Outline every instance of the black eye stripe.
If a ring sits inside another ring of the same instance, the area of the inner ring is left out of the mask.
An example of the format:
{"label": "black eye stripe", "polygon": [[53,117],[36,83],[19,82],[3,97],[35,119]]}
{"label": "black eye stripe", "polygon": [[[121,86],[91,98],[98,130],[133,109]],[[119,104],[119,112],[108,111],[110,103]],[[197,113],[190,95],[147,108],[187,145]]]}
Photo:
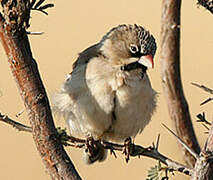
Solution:
{"label": "black eye stripe", "polygon": [[138,62],[134,62],[123,66],[121,66],[121,70],[124,71],[129,71],[137,69],[142,69],[142,73],[146,73],[147,67],[143,66],[145,65],[139,64]]}
{"label": "black eye stripe", "polygon": [[135,53],[131,53],[131,57],[140,57],[144,55],[139,51]]}

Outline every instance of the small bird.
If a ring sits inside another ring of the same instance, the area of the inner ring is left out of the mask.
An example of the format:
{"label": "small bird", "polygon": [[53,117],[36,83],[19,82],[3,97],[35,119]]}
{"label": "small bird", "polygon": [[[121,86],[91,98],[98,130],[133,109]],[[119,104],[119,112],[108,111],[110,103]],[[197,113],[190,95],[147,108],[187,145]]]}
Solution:
{"label": "small bird", "polygon": [[[150,81],[147,72],[147,68],[153,68],[154,64],[153,60],[157,47],[154,37],[144,27],[137,25],[127,25],[123,24],[112,29],[102,38],[100,42],[88,48],[79,54],[78,58],[73,65],[72,71],[68,76],[62,86],[61,90],[53,98],[53,102],[54,110],[62,114],[68,124],[72,136],[87,138],[92,138],[95,140],[102,140],[114,142],[123,142],[128,138],[134,138],[137,134],[142,132],[145,126],[149,123],[156,108],[156,91],[152,89]],[[100,147],[92,155],[85,151],[83,157],[86,163],[90,164],[96,161],[100,162],[106,159],[107,154],[107,150]]]}

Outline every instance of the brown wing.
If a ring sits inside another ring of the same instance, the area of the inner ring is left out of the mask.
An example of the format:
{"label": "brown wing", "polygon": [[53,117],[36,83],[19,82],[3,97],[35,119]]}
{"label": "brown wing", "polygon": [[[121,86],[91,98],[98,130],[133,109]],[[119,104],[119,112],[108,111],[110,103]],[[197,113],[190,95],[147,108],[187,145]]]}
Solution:
{"label": "brown wing", "polygon": [[[100,46],[100,44],[96,44],[94,45],[93,45],[83,51],[84,52],[79,53],[79,56],[77,60],[73,63],[72,67],[72,71],[77,67],[78,67],[89,62],[93,57],[99,57],[97,56],[101,55]],[[72,73],[71,71],[70,75]]]}

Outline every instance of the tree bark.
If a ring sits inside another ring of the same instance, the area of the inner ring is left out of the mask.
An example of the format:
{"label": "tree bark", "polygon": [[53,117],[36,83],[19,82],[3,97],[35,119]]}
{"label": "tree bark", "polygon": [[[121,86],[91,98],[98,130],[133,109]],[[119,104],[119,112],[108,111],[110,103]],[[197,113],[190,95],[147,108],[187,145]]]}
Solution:
{"label": "tree bark", "polygon": [[208,137],[206,141],[205,145],[201,152],[199,156],[199,159],[197,159],[193,172],[191,180],[213,180],[213,145],[213,122],[212,122],[210,131],[209,132]]}
{"label": "tree bark", "polygon": [[17,1],[9,0],[11,1],[0,1],[4,10],[4,18],[0,13],[0,38],[8,59],[9,65],[20,91],[20,94],[24,102],[32,128],[32,132],[34,141],[42,159],[52,179],[62,180],[79,180],[81,179],[71,161],[60,142],[56,128],[55,128],[51,112],[48,99],[42,82],[39,73],[36,62],[33,58],[28,38],[24,26],[26,26],[29,21],[28,12],[30,11],[27,6],[28,1],[21,0]]}
{"label": "tree bark", "polygon": [[[180,22],[181,0],[163,0],[162,4],[161,25],[161,50],[160,54],[161,72],[161,76],[164,94],[168,105],[169,114],[176,132],[179,137],[191,148],[197,153],[199,154],[200,148],[196,138],[190,116],[189,109],[186,99],[185,99],[181,81],[180,68]],[[180,144],[181,151],[183,155],[185,161],[190,167],[194,167],[195,161],[194,157],[184,148]]]}

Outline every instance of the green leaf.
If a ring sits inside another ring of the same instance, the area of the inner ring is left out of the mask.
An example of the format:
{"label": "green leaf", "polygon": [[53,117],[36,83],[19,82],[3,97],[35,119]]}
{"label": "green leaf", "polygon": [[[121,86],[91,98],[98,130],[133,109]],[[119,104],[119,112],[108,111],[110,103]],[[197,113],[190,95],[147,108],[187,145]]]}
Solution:
{"label": "green leaf", "polygon": [[154,165],[156,166],[150,168],[148,171],[148,180],[159,180],[159,169],[158,165]]}

